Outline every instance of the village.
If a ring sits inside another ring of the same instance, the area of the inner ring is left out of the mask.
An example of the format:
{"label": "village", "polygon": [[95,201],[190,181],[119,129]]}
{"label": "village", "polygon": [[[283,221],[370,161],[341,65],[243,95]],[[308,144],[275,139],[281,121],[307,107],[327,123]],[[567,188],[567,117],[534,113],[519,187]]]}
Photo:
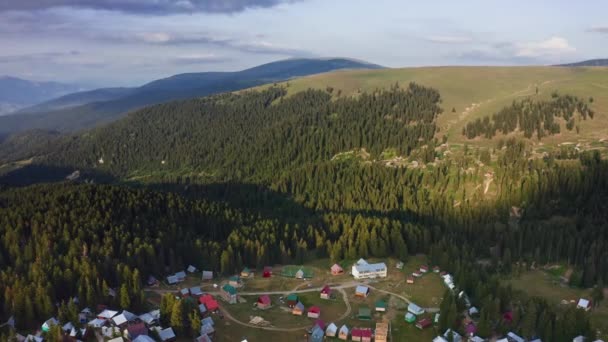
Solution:
{"label": "village", "polygon": [[[398,260],[370,261],[362,258],[354,262],[327,264],[324,269],[322,260],[311,266],[265,266],[259,271],[245,266],[239,273],[226,277],[218,277],[214,272],[189,265],[185,270],[168,275],[161,281],[150,275],[146,289],[149,303],[155,309],[139,314],[118,310],[99,305],[96,311],[86,307],[80,312],[78,326],[72,322],[60,322],[53,317],[45,321],[37,332],[26,336],[18,335],[18,341],[44,342],[44,334],[56,325],[61,326],[65,341],[107,341],[111,342],[192,341],[191,337],[178,335],[172,327],[161,325],[160,296],[170,294],[177,300],[185,300],[196,303],[200,317],[200,335],[193,340],[197,342],[214,341],[259,341],[272,336],[280,336],[280,341],[306,341],[310,342],[337,341],[384,342],[388,341],[479,342],[487,341],[476,335],[476,322],[479,317],[479,310],[471,304],[466,293],[459,289],[452,276],[437,266],[427,266],[424,257],[417,257],[406,264]],[[447,289],[467,304],[461,331],[438,331],[439,309],[442,297]],[[527,340],[510,331],[506,336],[491,341],[502,342],[523,342]],[[574,304],[583,311],[592,307],[589,299],[581,298]],[[573,342],[583,342],[583,336],[574,338]],[[509,319],[510,312],[504,312],[504,319]]]}

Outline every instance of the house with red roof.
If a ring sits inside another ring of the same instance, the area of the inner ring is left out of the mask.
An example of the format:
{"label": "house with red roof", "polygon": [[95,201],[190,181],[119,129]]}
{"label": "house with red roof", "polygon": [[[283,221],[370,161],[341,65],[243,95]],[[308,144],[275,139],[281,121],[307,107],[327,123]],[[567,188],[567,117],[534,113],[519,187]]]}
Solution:
{"label": "house with red roof", "polygon": [[418,328],[422,330],[432,326],[432,322],[430,318],[425,318],[420,320],[414,325]]}
{"label": "house with red roof", "polygon": [[367,342],[371,342],[372,338],[372,329],[368,328],[353,328],[351,332],[352,340],[352,341]]}
{"label": "house with red roof", "polygon": [[270,278],[272,275],[272,267],[268,266],[265,266],[263,269],[263,277],[266,278]]}
{"label": "house with red roof", "polygon": [[270,307],[271,305],[271,300],[269,296],[267,295],[263,295],[259,297],[257,303],[257,307],[260,309],[266,309]]}
{"label": "house with red roof", "polygon": [[325,285],[321,291],[320,294],[320,298],[323,299],[330,299],[332,291],[329,285]]}
{"label": "house with red roof", "polygon": [[344,272],[343,268],[339,265],[337,264],[333,264],[335,265],[331,266],[331,274],[334,275],[339,275],[344,273]]}
{"label": "house with red roof", "polygon": [[209,294],[205,294],[199,298],[199,303],[204,304],[208,312],[212,312],[217,310],[218,308],[219,310],[219,305],[217,301],[213,298],[213,296]]}
{"label": "house with red roof", "polygon": [[307,316],[310,318],[319,318],[321,310],[320,309],[318,306],[313,306],[308,309],[308,311]]}
{"label": "house with red roof", "polygon": [[413,276],[408,276],[406,282],[408,284],[414,284],[415,280]]}
{"label": "house with red roof", "polygon": [[419,269],[420,272],[423,273],[427,273],[429,271],[429,267],[426,265],[421,265]]}

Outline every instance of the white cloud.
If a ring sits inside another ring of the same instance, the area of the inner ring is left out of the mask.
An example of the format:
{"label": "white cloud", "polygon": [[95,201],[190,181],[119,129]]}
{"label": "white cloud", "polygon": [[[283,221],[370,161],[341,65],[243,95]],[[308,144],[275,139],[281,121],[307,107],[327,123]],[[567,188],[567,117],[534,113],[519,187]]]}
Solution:
{"label": "white cloud", "polygon": [[461,36],[431,36],[427,38],[427,40],[435,43],[450,44],[458,44],[469,43],[473,41],[473,39],[469,37]]}
{"label": "white cloud", "polygon": [[518,57],[533,57],[554,56],[558,56],[563,54],[567,54],[577,51],[574,47],[569,44],[565,38],[555,36],[545,40],[536,42],[516,43],[515,46],[516,50],[514,54]]}

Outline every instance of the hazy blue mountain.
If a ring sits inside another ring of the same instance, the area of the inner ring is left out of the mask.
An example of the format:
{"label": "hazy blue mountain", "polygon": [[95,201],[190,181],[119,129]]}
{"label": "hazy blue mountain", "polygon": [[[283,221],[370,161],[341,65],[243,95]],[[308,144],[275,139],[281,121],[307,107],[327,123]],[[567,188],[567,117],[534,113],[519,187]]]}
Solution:
{"label": "hazy blue mountain", "polygon": [[130,89],[125,96],[106,101],[98,101],[47,112],[11,115],[0,118],[0,136],[16,132],[32,129],[55,130],[66,132],[92,127],[99,124],[113,121],[123,116],[130,111],[150,105],[176,100],[205,96],[212,94],[243,89],[267,83],[286,80],[291,78],[327,72],[342,69],[374,69],[383,67],[377,65],[345,58],[329,58],[327,59],[292,59],[274,62],[235,72],[210,72],[181,74],[154,81],[137,88]]}
{"label": "hazy blue mountain", "polygon": [[129,95],[134,92],[135,88],[118,87],[116,88],[103,88],[80,92],[72,93],[56,98],[19,110],[18,113],[36,113],[47,112],[82,105],[89,103],[114,100]]}
{"label": "hazy blue mountain", "polygon": [[55,82],[41,82],[31,81],[9,76],[0,77],[0,115],[6,114],[21,108],[32,105],[76,91],[83,90],[80,86]]}
{"label": "hazy blue mountain", "polygon": [[596,66],[608,66],[608,59],[590,59],[592,60],[587,60],[573,63],[563,64],[562,64],[558,66],[571,67],[575,67]]}

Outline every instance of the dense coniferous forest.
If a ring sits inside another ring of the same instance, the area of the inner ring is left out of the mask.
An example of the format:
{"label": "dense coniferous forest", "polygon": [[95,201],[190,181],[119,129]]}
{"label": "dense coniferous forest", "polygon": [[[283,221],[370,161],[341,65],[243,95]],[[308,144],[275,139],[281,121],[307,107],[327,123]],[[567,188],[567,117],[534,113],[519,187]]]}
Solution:
{"label": "dense coniferous forest", "polygon": [[468,123],[463,129],[463,135],[470,139],[480,136],[490,139],[498,133],[507,134],[519,130],[527,138],[537,137],[539,140],[546,136],[561,133],[560,119],[564,121],[566,129],[572,131],[575,127],[579,131],[577,120],[593,119],[595,113],[589,106],[587,102],[575,96],[553,93],[550,101],[535,101],[531,99],[527,99],[520,101],[515,101],[509,106],[504,108],[491,116],[487,116]]}
{"label": "dense coniferous forest", "polygon": [[[128,184],[100,185],[66,183],[0,188],[0,286],[1,318],[14,314],[22,327],[32,320],[42,320],[55,311],[54,303],[65,303],[61,312],[70,313],[69,299],[77,295],[82,304],[113,303],[135,309],[142,305],[142,285],[149,274],[161,277],[188,264],[229,275],[242,267],[244,260],[253,260],[257,267],[271,263],[300,263],[320,256],[335,260],[394,256],[404,260],[415,253],[427,253],[430,262],[454,274],[457,283],[481,310],[480,335],[515,330],[527,337],[539,336],[548,341],[567,341],[580,334],[592,337],[588,313],[557,308],[538,298],[521,296],[499,282],[500,277],[536,264],[564,262],[579,270],[572,279],[573,285],[588,287],[608,282],[608,178],[608,163],[596,152],[551,154],[543,159],[530,159],[530,148],[524,140],[508,139],[492,150],[467,148],[449,158],[438,151],[436,118],[441,113],[439,92],[412,84],[348,98],[313,89],[286,97],[285,89],[272,87],[264,91],[220,95],[203,99],[159,105],[133,114],[124,121],[49,144],[37,167],[90,170],[108,173]],[[442,327],[455,327],[463,305],[461,299],[446,293],[442,307]],[[420,159],[424,167],[389,167],[377,161],[386,149],[395,149],[398,155]],[[548,107],[561,110],[560,117],[569,120],[570,109],[581,106],[579,101],[562,96],[542,105],[527,103],[540,110]],[[337,154],[363,148],[371,155],[367,158],[331,159]],[[478,186],[491,172],[496,192],[489,196]],[[127,288],[129,303],[120,303],[122,296],[108,297],[109,289]],[[500,314],[513,311],[515,318],[506,324]],[[137,177],[144,177],[147,183],[136,183]]]}

